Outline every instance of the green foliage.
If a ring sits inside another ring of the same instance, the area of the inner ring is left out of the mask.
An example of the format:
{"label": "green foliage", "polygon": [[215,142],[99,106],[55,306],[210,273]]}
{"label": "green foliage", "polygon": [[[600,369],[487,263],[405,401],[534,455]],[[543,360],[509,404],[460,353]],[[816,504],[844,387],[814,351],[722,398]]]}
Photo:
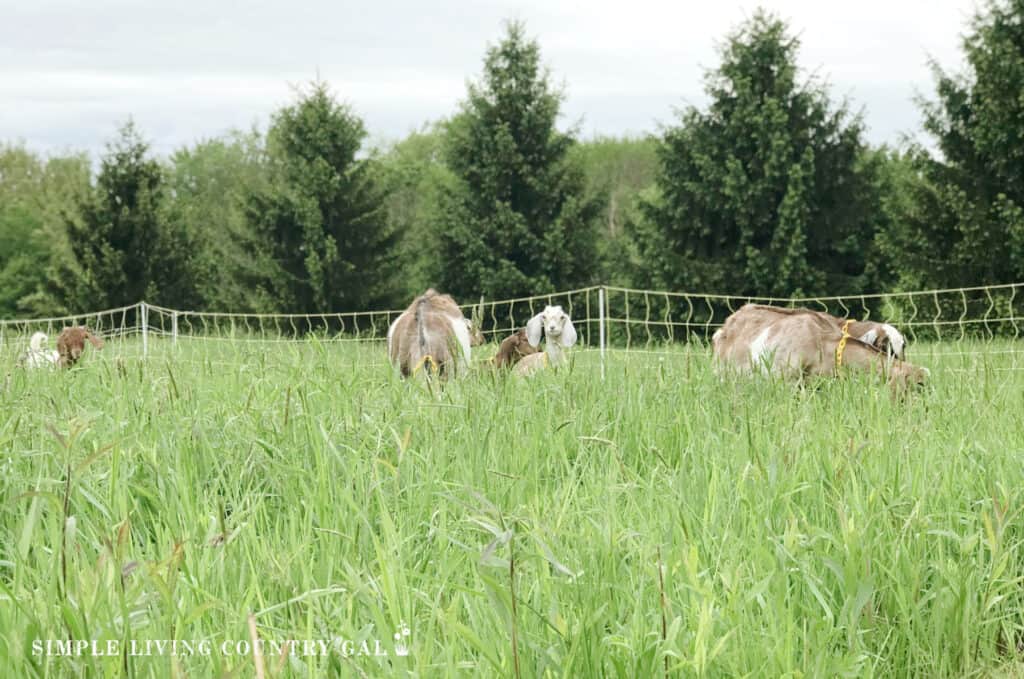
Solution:
{"label": "green foliage", "polygon": [[531,295],[595,282],[597,254],[595,222],[603,206],[598,199],[587,196],[583,171],[568,155],[575,142],[574,132],[562,133],[555,127],[564,95],[550,85],[548,72],[542,67],[539,43],[527,38],[523,24],[510,23],[503,41],[487,50],[482,81],[470,84],[459,114],[447,125],[444,158],[456,178],[455,185],[442,189],[436,231],[439,243],[441,288],[461,298]]}
{"label": "green foliage", "polygon": [[71,256],[58,259],[51,274],[50,287],[68,310],[79,312],[130,305],[142,300],[180,308],[194,307],[197,301],[193,282],[188,274],[190,262],[195,250],[186,233],[169,223],[162,212],[164,172],[159,162],[149,156],[149,148],[131,121],[120,128],[117,138],[109,144],[94,189],[83,197],[78,206],[80,217],[69,216],[64,222]]}
{"label": "green foliage", "polygon": [[640,192],[655,183],[658,169],[658,140],[652,136],[636,137],[599,136],[595,138],[579,142],[572,147],[570,155],[574,162],[578,162],[584,171],[587,195],[605,203],[601,221],[608,236],[616,236],[622,232],[624,224],[635,214],[636,201]]}
{"label": "green foliage", "polygon": [[915,172],[902,183],[908,199],[900,205],[894,225],[879,242],[897,268],[901,287],[946,287],[1012,282],[1024,279],[1024,100],[1019,94],[1024,90],[1024,3],[1019,0],[989,0],[974,16],[962,44],[968,71],[952,76],[935,64],[936,101],[922,102],[925,129],[934,139],[940,153],[935,155],[916,145],[909,155]]}
{"label": "green foliage", "polygon": [[654,199],[643,203],[644,218],[632,227],[648,283],[673,289],[776,296],[854,293],[873,287],[869,269],[879,204],[874,165],[859,161],[864,151],[861,119],[848,113],[844,104],[833,108],[823,86],[812,79],[802,83],[796,61],[799,44],[782,21],[761,11],[726,39],[719,68],[708,74],[706,88],[711,102],[706,112],[690,107],[681,114],[680,125],[667,131],[658,151],[661,167]]}
{"label": "green foliage", "polygon": [[37,215],[23,206],[17,205],[2,205],[0,209],[0,317],[14,317],[21,308],[21,302],[35,292],[42,281],[38,275],[40,261],[47,261],[48,249],[45,239],[41,237],[41,224]]}
{"label": "green foliage", "polygon": [[[1014,341],[913,346],[913,356],[933,369],[930,389],[896,401],[875,377],[824,380],[802,389],[776,380],[721,380],[702,347],[666,347],[659,357],[610,351],[602,381],[596,352],[576,352],[573,369],[537,374],[528,384],[484,371],[436,390],[395,377],[377,344],[326,342],[178,342],[151,336],[147,361],[139,361],[139,338],[112,339],[100,353],[90,350],[76,372],[11,370],[12,354],[0,354],[4,404],[0,411],[0,662],[9,677],[255,677],[254,656],[224,641],[251,639],[246,623],[251,612],[262,640],[380,639],[387,657],[265,651],[266,677],[513,677],[516,654],[524,678],[664,677],[667,657],[670,677],[1000,677],[999,667],[1018,660],[1024,554],[1024,465],[1020,464],[1024,371],[1001,371],[1015,352]],[[208,642],[209,653],[33,655],[34,639],[119,641],[171,639]],[[410,628],[408,657],[395,655],[392,636],[403,620]]]}
{"label": "green foliage", "polygon": [[222,138],[210,139],[176,151],[171,157],[165,182],[172,200],[168,201],[167,212],[169,219],[187,233],[196,247],[190,274],[195,283],[202,308],[206,310],[229,311],[266,311],[274,308],[274,303],[261,284],[274,276],[275,265],[245,215],[245,200],[247,196],[266,189],[267,160],[261,135],[254,133],[232,133]]}
{"label": "green foliage", "polygon": [[46,273],[54,258],[67,253],[67,243],[63,236],[63,215],[74,214],[76,197],[88,190],[88,159],[82,155],[41,158],[20,146],[0,146],[0,317],[37,316],[53,315],[61,310],[60,305],[46,293]]}
{"label": "green foliage", "polygon": [[362,121],[346,106],[336,101],[325,84],[317,82],[292,105],[277,111],[267,138],[271,178],[266,188],[250,193],[245,211],[270,258],[278,264],[272,278],[262,283],[279,308],[293,312],[341,311],[380,308],[394,302],[401,285],[395,270],[397,235],[389,228],[383,195],[372,160],[357,158],[366,135]]}
{"label": "green foliage", "polygon": [[598,260],[595,264],[595,271],[601,282],[613,285],[632,286],[635,282],[634,270],[640,267],[636,246],[626,225],[640,220],[639,206],[643,195],[653,189],[658,170],[657,139],[651,136],[639,137],[616,137],[602,136],[577,143],[570,151],[573,160],[582,166],[586,180],[586,196],[605,204],[598,224]]}
{"label": "green foliage", "polygon": [[439,255],[439,243],[433,225],[438,223],[440,194],[455,181],[454,176],[443,161],[445,123],[436,123],[413,132],[382,150],[379,157],[379,166],[390,230],[400,235],[399,254],[401,281],[404,285],[403,299],[412,298],[435,284],[440,276]]}

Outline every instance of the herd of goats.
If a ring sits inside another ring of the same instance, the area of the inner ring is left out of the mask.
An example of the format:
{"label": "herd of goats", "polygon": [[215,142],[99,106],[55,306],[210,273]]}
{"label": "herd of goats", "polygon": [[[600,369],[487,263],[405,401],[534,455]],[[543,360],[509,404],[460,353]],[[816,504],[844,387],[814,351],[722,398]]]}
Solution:
{"label": "herd of goats", "polygon": [[[808,376],[836,376],[845,368],[882,374],[896,391],[925,383],[929,370],[904,361],[905,339],[897,329],[886,323],[839,318],[820,311],[747,304],[729,316],[712,337],[712,349],[717,367],[745,374],[763,373],[798,379]],[[447,378],[469,372],[471,348],[485,342],[479,328],[464,314],[451,296],[429,289],[412,302],[388,328],[387,341],[389,359],[405,378],[419,373]],[[530,319],[525,326],[503,340],[491,363],[496,367],[510,369],[517,375],[528,375],[566,363],[566,351],[577,342],[577,333],[569,316],[560,306],[550,305]],[[57,339],[57,350],[46,349],[47,335],[37,331],[19,362],[24,366],[34,368],[51,366],[70,367],[78,362],[88,342],[101,349],[104,341],[84,326],[65,327]]]}
{"label": "herd of goats", "polygon": [[[728,317],[722,327],[713,334],[712,347],[717,367],[748,374],[763,372],[798,379],[808,376],[838,375],[844,368],[876,372],[885,376],[896,390],[924,383],[929,370],[904,361],[905,337],[894,327],[886,323],[842,319],[820,311],[747,304]],[[390,325],[387,335],[389,358],[406,378],[424,370],[444,376],[462,374],[469,370],[471,347],[483,343],[483,336],[451,297],[431,289],[419,297]],[[559,306],[548,306],[529,320],[525,326],[503,340],[492,362],[497,367],[510,367],[516,374],[528,375],[547,368],[556,368],[566,361],[566,350],[576,344],[577,334],[569,315]],[[543,336],[545,348],[539,349]]]}

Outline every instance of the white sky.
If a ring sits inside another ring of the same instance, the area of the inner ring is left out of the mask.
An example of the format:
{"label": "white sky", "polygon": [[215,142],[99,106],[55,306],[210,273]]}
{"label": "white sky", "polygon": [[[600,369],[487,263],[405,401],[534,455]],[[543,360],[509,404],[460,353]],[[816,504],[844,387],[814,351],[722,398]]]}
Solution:
{"label": "white sky", "polygon": [[[715,48],[724,35],[754,11],[758,2],[594,0],[585,3],[560,0],[483,0],[448,2],[318,0],[314,2],[193,0],[146,2],[139,0],[0,0],[0,141],[20,141],[39,151],[100,150],[119,124],[131,115],[159,153],[235,128],[265,127],[271,112],[293,99],[292,86],[320,76],[363,117],[373,139],[395,139],[429,121],[451,114],[465,93],[465,80],[479,75],[486,45],[501,38],[505,18],[523,19],[540,45],[556,81],[566,85],[565,123],[582,122],[583,135],[655,132],[659,123],[672,123],[676,106],[704,103],[702,72],[719,62]],[[971,0],[766,0],[759,4],[780,14],[802,38],[801,66],[827,78],[834,98],[848,97],[854,108],[864,108],[870,141],[897,143],[903,134],[920,132],[914,93],[933,94],[933,83],[927,62],[930,55],[946,68],[960,68],[959,41],[975,3]]]}

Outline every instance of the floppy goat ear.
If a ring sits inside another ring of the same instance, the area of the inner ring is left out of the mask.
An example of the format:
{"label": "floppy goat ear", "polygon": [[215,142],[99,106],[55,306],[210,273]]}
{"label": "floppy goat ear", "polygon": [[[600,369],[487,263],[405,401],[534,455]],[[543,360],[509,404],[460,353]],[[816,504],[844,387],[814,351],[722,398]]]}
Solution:
{"label": "floppy goat ear", "polygon": [[876,329],[872,328],[859,338],[858,339],[867,344],[875,346],[878,339],[878,333]]}
{"label": "floppy goat ear", "polygon": [[561,345],[566,348],[573,346],[577,340],[577,333],[570,318],[566,314],[561,337]]}
{"label": "floppy goat ear", "polygon": [[531,346],[538,347],[540,343],[543,326],[543,312],[536,315],[528,321],[526,328],[527,339]]}
{"label": "floppy goat ear", "polygon": [[96,336],[90,331],[86,329],[86,336],[91,343],[95,348],[100,349],[105,345],[102,339]]}

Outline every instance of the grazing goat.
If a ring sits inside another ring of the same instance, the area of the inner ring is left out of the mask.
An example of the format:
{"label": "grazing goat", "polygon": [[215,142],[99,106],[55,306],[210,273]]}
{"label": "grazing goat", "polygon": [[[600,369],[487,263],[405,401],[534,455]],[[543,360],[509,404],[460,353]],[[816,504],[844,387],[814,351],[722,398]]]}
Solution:
{"label": "grazing goat", "polygon": [[536,353],[523,357],[514,368],[517,375],[527,375],[549,366],[556,367],[565,362],[565,354],[563,350],[573,346],[577,340],[577,333],[569,317],[560,306],[547,306],[542,312],[536,315],[527,323],[526,332],[529,345],[535,348],[539,346],[542,332],[546,341],[544,353]]}
{"label": "grazing goat", "polygon": [[535,354],[541,351],[536,347],[531,345],[527,336],[526,329],[522,328],[502,341],[496,354],[492,360],[494,367],[499,368],[510,368],[527,356]]}
{"label": "grazing goat", "polygon": [[802,308],[787,308],[756,304],[747,304],[735,314],[750,314],[773,313],[790,315],[801,314],[814,314],[832,323],[841,330],[846,327],[849,335],[886,353],[896,359],[903,360],[905,356],[906,341],[904,337],[896,328],[889,324],[870,321],[860,321],[841,318],[819,311]]}
{"label": "grazing goat", "polygon": [[52,367],[58,364],[60,358],[58,352],[54,350],[44,348],[44,344],[47,342],[48,338],[46,334],[42,332],[36,332],[31,336],[29,349],[21,356],[19,363],[29,368]]}
{"label": "grazing goat", "polygon": [[[422,370],[428,373],[432,371],[443,377],[456,376],[468,370],[473,339],[473,324],[467,320],[451,296],[428,289],[424,294],[416,298],[410,305],[390,326],[387,335],[388,349],[390,360],[400,371],[403,377],[409,377]],[[483,339],[477,329],[478,340]]]}
{"label": "grazing goat", "polygon": [[726,319],[724,326],[713,335],[713,353],[719,366],[731,366],[746,374],[760,371],[796,378],[812,375],[836,375],[843,366],[885,374],[895,389],[923,383],[928,375],[928,370],[894,358],[877,347],[854,337],[849,331],[853,321],[838,328],[831,316],[817,312],[797,313],[777,313],[773,307],[762,308],[757,305],[746,305]]}
{"label": "grazing goat", "polygon": [[59,362],[62,367],[73,367],[81,357],[85,349],[85,344],[87,340],[97,349],[103,348],[104,344],[103,340],[95,335],[85,326],[64,327],[57,339],[57,350],[59,354]]}

